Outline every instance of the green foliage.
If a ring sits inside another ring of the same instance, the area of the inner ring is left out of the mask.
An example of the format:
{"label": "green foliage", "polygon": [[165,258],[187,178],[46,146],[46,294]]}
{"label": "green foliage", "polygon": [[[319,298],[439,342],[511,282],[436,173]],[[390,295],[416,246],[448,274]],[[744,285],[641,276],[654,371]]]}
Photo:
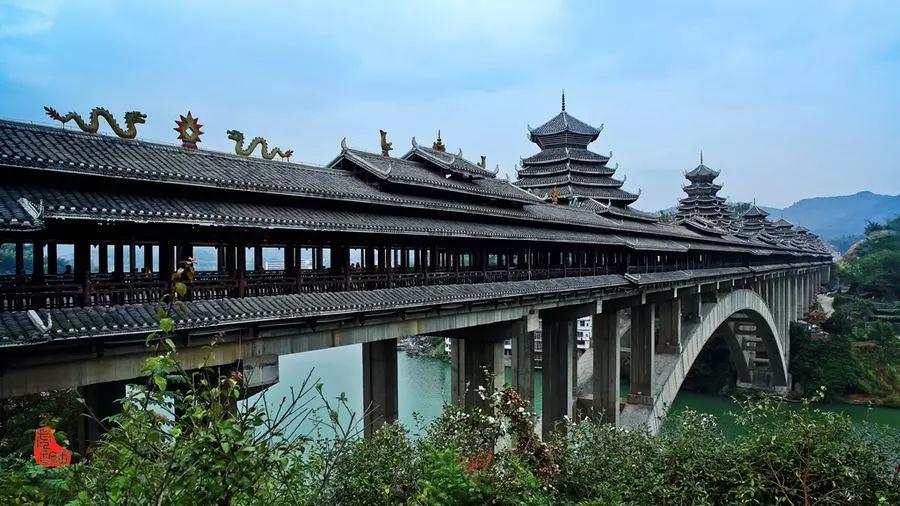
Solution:
{"label": "green foliage", "polygon": [[385,424],[370,438],[357,440],[352,443],[346,456],[337,461],[331,499],[336,504],[393,504],[406,502],[418,488],[418,483],[422,475],[421,464],[416,460],[415,450],[407,435],[407,430],[398,424]]}
{"label": "green foliage", "polygon": [[808,391],[813,391],[825,386],[830,395],[842,396],[855,392],[862,373],[862,369],[853,354],[853,344],[851,338],[843,335],[832,335],[825,338],[813,339],[807,330],[798,324],[793,323],[790,330],[791,342],[791,357],[790,370],[795,382],[799,382]]}
{"label": "green foliage", "polygon": [[843,283],[849,285],[853,293],[870,295],[880,299],[896,300],[900,292],[900,217],[896,217],[883,224],[869,223],[866,228],[866,239],[839,264],[839,277]]}
{"label": "green foliage", "polygon": [[18,454],[25,456],[32,453],[35,428],[48,426],[54,429],[54,435],[60,444],[67,445],[70,434],[74,434],[77,429],[77,422],[83,408],[75,390],[60,390],[0,400],[0,455]]}
{"label": "green foliage", "polygon": [[464,467],[462,455],[451,450],[440,450],[432,449],[424,455],[422,475],[417,485],[421,492],[414,498],[414,503],[421,504],[463,505],[485,503],[487,489]]}
{"label": "green foliage", "polygon": [[[737,461],[742,479],[734,491],[740,501],[767,504],[789,503],[794,504],[896,504],[900,497],[900,478],[891,466],[900,447],[886,448],[872,441],[854,427],[849,418],[840,414],[815,409],[810,401],[804,400],[801,409],[783,409],[771,398],[744,403],[737,419],[745,434],[735,443],[741,459]],[[821,393],[814,400],[822,398]]]}

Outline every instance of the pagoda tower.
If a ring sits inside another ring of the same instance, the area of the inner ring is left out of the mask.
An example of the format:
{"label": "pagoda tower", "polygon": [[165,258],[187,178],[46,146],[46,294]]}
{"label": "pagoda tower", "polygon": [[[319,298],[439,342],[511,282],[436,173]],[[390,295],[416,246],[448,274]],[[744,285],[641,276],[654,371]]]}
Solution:
{"label": "pagoda tower", "polygon": [[688,197],[682,198],[679,202],[676,214],[676,218],[685,219],[695,216],[699,216],[725,229],[732,227],[733,218],[725,203],[726,199],[717,195],[722,186],[714,182],[721,172],[712,169],[704,164],[701,151],[699,165],[684,175],[691,183],[683,188]]}
{"label": "pagoda tower", "polygon": [[791,241],[795,234],[793,230],[794,228],[793,224],[791,223],[783,217],[782,217],[773,224],[773,235],[780,240],[785,241]]}
{"label": "pagoda tower", "polygon": [[768,230],[771,226],[767,219],[768,213],[757,206],[755,202],[742,217],[742,221],[741,232],[748,235],[755,235],[761,232]]}
{"label": "pagoda tower", "polygon": [[617,168],[608,166],[610,157],[601,155],[587,149],[588,145],[597,139],[604,126],[597,128],[587,124],[570,115],[566,110],[564,92],[562,98],[561,112],[537,128],[528,127],[528,139],[540,148],[540,152],[521,161],[522,167],[517,172],[517,180],[514,184],[549,202],[579,206],[579,202],[593,200],[595,204],[624,208],[638,199],[638,195],[620,189],[625,181],[613,178]]}

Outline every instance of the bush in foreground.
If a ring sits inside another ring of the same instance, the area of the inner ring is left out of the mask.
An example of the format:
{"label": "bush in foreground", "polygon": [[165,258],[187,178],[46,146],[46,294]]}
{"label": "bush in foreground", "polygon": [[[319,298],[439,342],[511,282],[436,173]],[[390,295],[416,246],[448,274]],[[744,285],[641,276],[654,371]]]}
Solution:
{"label": "bush in foreground", "polygon": [[[0,503],[99,504],[493,504],[900,504],[900,444],[897,432],[853,425],[846,416],[817,410],[811,401],[787,410],[774,399],[762,398],[745,401],[736,417],[743,434],[728,441],[712,417],[688,411],[669,421],[661,435],[600,425],[589,418],[570,423],[547,442],[539,441],[532,429],[535,418],[529,406],[513,389],[482,393],[484,406],[470,409],[450,405],[415,438],[402,425],[386,424],[370,440],[359,437],[358,417],[346,408],[345,399],[325,399],[321,386],[308,382],[292,397],[276,404],[255,400],[235,408],[242,384],[240,377],[185,372],[178,366],[173,349],[163,349],[162,355],[148,362],[148,385],[130,391],[121,414],[106,421],[110,429],[90,453],[69,467],[46,470],[16,456],[0,460]],[[297,433],[298,422],[312,417],[325,437]],[[321,407],[311,408],[316,397]]]}

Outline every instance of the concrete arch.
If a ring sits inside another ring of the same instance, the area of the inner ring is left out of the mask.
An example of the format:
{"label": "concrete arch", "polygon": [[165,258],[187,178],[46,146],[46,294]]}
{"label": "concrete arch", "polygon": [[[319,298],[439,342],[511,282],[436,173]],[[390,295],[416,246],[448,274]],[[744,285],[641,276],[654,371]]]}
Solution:
{"label": "concrete arch", "polygon": [[[620,425],[630,427],[647,426],[654,434],[658,431],[688,372],[708,340],[715,335],[734,338],[734,329],[729,327],[729,318],[738,313],[742,313],[756,326],[767,352],[773,381],[776,386],[787,386],[787,374],[784,341],[778,330],[775,318],[761,296],[752,290],[740,289],[724,294],[719,294],[717,302],[703,303],[701,322],[684,324],[682,331],[682,352],[671,360],[664,360],[665,355],[656,355],[657,364],[652,405],[627,404],[620,416]],[[736,340],[728,345],[733,350]]]}

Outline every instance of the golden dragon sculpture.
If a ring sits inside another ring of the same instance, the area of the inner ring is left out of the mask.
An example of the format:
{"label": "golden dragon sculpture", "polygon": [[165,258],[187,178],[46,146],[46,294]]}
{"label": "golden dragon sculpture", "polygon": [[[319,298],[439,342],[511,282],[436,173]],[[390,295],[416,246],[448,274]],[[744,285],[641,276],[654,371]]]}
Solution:
{"label": "golden dragon sculpture", "polygon": [[107,109],[100,107],[94,107],[89,115],[90,123],[86,123],[81,115],[74,112],[70,112],[64,116],[60,115],[54,108],[45,106],[44,110],[49,117],[64,124],[73,119],[81,130],[88,133],[96,133],[99,129],[99,118],[104,118],[118,137],[129,139],[135,139],[137,132],[136,125],[145,123],[147,115],[137,111],[130,111],[125,114],[125,122],[127,130],[122,129],[113,115]]}
{"label": "golden dragon sculpture", "polygon": [[277,155],[284,159],[290,159],[293,153],[293,150],[282,151],[280,148],[276,147],[269,152],[266,139],[259,137],[254,137],[245,149],[243,146],[245,138],[242,132],[235,130],[227,130],[228,139],[235,141],[235,154],[243,156],[250,156],[254,151],[257,145],[261,145],[261,155],[264,159],[271,160]]}

